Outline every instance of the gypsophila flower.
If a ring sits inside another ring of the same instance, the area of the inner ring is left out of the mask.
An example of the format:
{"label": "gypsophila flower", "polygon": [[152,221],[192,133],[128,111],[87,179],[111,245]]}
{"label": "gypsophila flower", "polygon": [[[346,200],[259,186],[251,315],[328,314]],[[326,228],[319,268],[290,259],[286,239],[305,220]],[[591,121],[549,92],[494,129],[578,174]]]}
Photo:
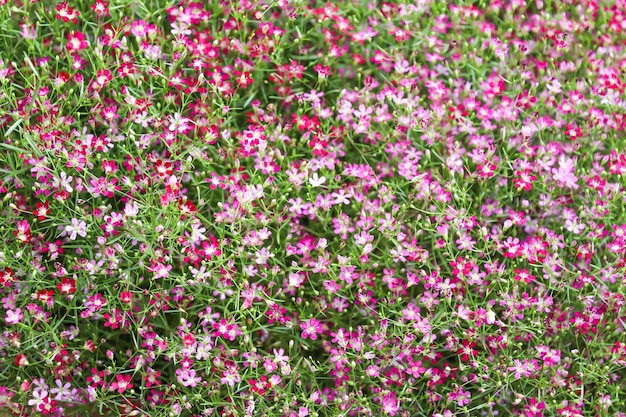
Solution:
{"label": "gypsophila flower", "polygon": [[306,321],[305,321],[300,324],[300,328],[302,329],[301,335],[304,339],[308,338],[312,340],[316,340],[321,333],[323,329],[321,322],[316,319],[312,318]]}
{"label": "gypsophila flower", "polygon": [[127,390],[132,388],[133,386],[134,385],[130,382],[131,378],[130,375],[119,375],[119,373],[116,377],[114,382],[110,384],[110,388],[111,390],[115,390],[120,394]]}
{"label": "gypsophila flower", "polygon": [[70,225],[65,226],[63,235],[69,235],[69,240],[76,240],[77,236],[86,237],[87,235],[87,223],[83,220],[79,220],[73,217]]}
{"label": "gypsophila flower", "polygon": [[563,186],[561,187],[577,189],[578,187],[577,180],[579,179],[574,175],[575,167],[577,158],[569,158],[561,154],[558,161],[558,168],[552,168],[553,179]]}
{"label": "gypsophila flower", "polygon": [[7,310],[6,314],[5,319],[6,324],[17,324],[21,322],[23,318],[22,309],[18,308],[14,310]]}

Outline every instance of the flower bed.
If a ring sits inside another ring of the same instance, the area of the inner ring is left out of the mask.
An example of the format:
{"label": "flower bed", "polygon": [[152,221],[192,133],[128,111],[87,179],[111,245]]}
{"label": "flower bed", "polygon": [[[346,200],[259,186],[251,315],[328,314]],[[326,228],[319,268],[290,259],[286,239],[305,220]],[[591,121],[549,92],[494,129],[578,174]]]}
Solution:
{"label": "flower bed", "polygon": [[4,415],[203,416],[429,416],[624,416],[626,235],[624,176],[626,172],[626,4],[622,1],[377,2],[120,0],[0,1],[0,150],[0,410]]}

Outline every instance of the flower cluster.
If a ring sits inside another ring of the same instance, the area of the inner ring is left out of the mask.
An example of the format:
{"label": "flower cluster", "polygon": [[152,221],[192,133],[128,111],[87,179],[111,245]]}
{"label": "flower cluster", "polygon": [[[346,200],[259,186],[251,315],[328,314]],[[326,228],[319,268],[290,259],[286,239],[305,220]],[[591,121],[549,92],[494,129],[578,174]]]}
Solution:
{"label": "flower cluster", "polygon": [[626,373],[626,223],[624,179],[626,172],[626,5],[622,0],[443,2],[254,0],[206,2],[191,0],[78,1],[2,0],[0,49],[0,415],[213,416],[526,416],[626,416],[623,395]]}

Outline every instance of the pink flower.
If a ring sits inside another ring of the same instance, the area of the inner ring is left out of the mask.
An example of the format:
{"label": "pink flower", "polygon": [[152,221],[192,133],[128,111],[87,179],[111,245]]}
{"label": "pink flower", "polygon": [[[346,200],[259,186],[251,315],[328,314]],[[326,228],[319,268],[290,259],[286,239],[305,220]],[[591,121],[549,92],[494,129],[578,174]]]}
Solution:
{"label": "pink flower", "polygon": [[317,336],[323,332],[323,327],[321,322],[316,319],[312,318],[307,321],[303,321],[300,325],[302,331],[301,335],[303,339],[309,338],[312,340],[317,340]]}
{"label": "pink flower", "polygon": [[567,187],[577,189],[578,187],[577,183],[578,179],[575,175],[575,171],[577,158],[568,158],[562,154],[559,158],[559,168],[552,168],[551,171],[553,175],[553,179],[558,183],[560,187],[566,188]]}
{"label": "pink flower", "polygon": [[180,369],[180,368],[175,371],[178,380],[182,385],[186,387],[191,386],[189,387],[194,387],[203,380],[201,377],[196,376],[196,371],[193,369]]}
{"label": "pink flower", "polygon": [[227,366],[226,370],[224,370],[222,374],[222,378],[220,378],[220,382],[225,385],[229,385],[230,387],[234,387],[236,383],[241,382],[241,377],[239,374],[239,369],[236,365],[232,364],[232,365]]}
{"label": "pink flower", "polygon": [[80,221],[74,217],[71,221],[71,225],[67,225],[65,228],[65,233],[69,235],[70,240],[75,240],[79,234],[82,238],[87,236],[87,225],[85,221]]}
{"label": "pink flower", "polygon": [[8,310],[5,317],[5,320],[7,324],[16,324],[20,323],[23,317],[22,311],[19,307],[15,310]]}
{"label": "pink flower", "polygon": [[398,412],[399,408],[399,401],[395,393],[391,392],[382,396],[382,411],[386,414],[393,416]]}
{"label": "pink flower", "polygon": [[101,0],[96,0],[96,2],[95,3],[91,5],[92,10],[100,17],[107,16],[109,15],[108,2]]}
{"label": "pink flower", "polygon": [[152,260],[151,265],[147,270],[154,273],[154,279],[156,279],[167,278],[172,268],[172,265],[167,265],[163,264],[160,262]]}
{"label": "pink flower", "polygon": [[21,220],[17,222],[17,230],[13,232],[13,233],[19,241],[23,243],[27,243],[31,241],[32,237],[31,232],[30,225],[27,220]]}
{"label": "pink flower", "polygon": [[122,375],[118,374],[116,377],[116,381],[111,384],[110,389],[114,391],[115,389],[120,394],[122,394],[125,390],[133,388],[134,385],[130,382],[132,376],[128,375]]}
{"label": "pink flower", "polygon": [[182,117],[180,113],[176,113],[170,117],[169,131],[173,132],[177,132],[183,134],[189,129],[189,124],[191,121],[189,118]]}
{"label": "pink flower", "polygon": [[70,22],[77,23],[77,19],[80,15],[79,11],[74,9],[68,5],[68,2],[62,2],[57,4],[56,8],[57,12],[56,19],[61,20],[66,23]]}
{"label": "pink flower", "polygon": [[67,35],[68,42],[66,43],[66,47],[70,53],[74,53],[87,48],[89,44],[84,34],[77,31],[73,31]]}
{"label": "pink flower", "polygon": [[528,405],[524,408],[524,413],[525,417],[543,417],[543,413],[542,410],[545,409],[545,403],[543,402],[538,402],[535,398],[531,398]]}

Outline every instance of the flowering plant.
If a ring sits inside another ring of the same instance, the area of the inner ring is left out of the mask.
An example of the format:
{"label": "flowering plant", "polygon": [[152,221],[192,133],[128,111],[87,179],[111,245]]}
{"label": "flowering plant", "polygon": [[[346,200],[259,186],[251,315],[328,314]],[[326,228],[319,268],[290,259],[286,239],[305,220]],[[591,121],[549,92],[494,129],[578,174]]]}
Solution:
{"label": "flowering plant", "polygon": [[1,1],[0,67],[0,414],[22,416],[412,416],[623,416],[626,358],[625,328],[626,240],[625,192],[626,5],[621,1],[376,2],[127,0]]}

